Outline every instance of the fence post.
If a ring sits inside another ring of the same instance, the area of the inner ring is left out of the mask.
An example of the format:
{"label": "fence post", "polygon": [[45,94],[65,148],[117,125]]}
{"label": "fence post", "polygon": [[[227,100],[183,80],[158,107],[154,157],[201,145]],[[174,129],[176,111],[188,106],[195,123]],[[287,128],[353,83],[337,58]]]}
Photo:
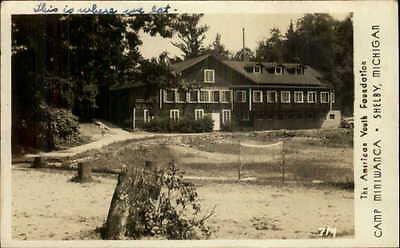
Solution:
{"label": "fence post", "polygon": [[239,158],[238,173],[238,179],[240,182],[241,176],[241,149],[240,136],[239,138]]}
{"label": "fence post", "polygon": [[286,182],[285,181],[285,154],[284,145],[284,141],[282,141],[282,152],[281,150],[282,156],[281,168],[282,172],[282,183]]}

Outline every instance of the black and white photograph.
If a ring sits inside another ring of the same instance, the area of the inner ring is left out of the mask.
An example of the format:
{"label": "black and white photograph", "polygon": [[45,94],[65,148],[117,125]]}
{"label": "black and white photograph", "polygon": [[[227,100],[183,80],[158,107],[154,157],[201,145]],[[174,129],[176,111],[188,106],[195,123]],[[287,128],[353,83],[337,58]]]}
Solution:
{"label": "black and white photograph", "polygon": [[17,15],[12,17],[12,181],[12,234],[14,239],[29,240],[124,239],[299,239],[348,238],[354,236],[353,181],[353,36],[352,13],[256,14],[189,14],[117,15]]}

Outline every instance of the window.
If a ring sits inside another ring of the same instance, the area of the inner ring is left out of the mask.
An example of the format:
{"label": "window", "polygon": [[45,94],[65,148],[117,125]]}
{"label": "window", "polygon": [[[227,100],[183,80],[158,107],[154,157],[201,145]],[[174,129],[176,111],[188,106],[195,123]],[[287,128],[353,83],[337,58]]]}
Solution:
{"label": "window", "polygon": [[303,92],[301,91],[295,91],[294,94],[294,102],[297,103],[303,103]]}
{"label": "window", "polygon": [[165,98],[164,97],[164,102],[169,103],[167,102],[171,103],[174,102],[175,98],[175,90],[166,90],[166,92],[164,96]]}
{"label": "window", "polygon": [[316,92],[312,91],[308,91],[310,92],[307,92],[307,99],[308,103],[315,103],[316,101]]}
{"label": "window", "polygon": [[297,74],[303,74],[302,71],[303,73],[302,66],[300,65],[298,65],[296,69]]}
{"label": "window", "polygon": [[335,93],[333,92],[331,92],[331,103],[335,103]]}
{"label": "window", "polygon": [[261,67],[259,66],[255,66],[254,68],[254,72],[258,72],[257,73],[261,72]]}
{"label": "window", "polygon": [[320,95],[321,100],[319,101],[322,103],[328,103],[329,101],[329,93],[327,92],[321,92]]}
{"label": "window", "polygon": [[189,102],[198,102],[198,90],[191,90],[189,93]]}
{"label": "window", "polygon": [[148,109],[144,109],[144,123],[145,123],[149,122],[151,118],[150,117],[150,113]]}
{"label": "window", "polygon": [[283,70],[284,69],[280,66],[276,66],[278,67],[275,67],[275,74],[282,74]]}
{"label": "window", "polygon": [[215,90],[211,92],[211,101],[214,102],[219,102],[220,100],[220,92]]}
{"label": "window", "polygon": [[223,90],[225,91],[221,91],[222,95],[221,96],[222,100],[221,98],[221,102],[226,103],[232,102],[231,101],[231,91]]}
{"label": "window", "polygon": [[171,109],[170,112],[170,119],[176,121],[180,120],[179,119],[179,110],[177,109]]}
{"label": "window", "polygon": [[175,102],[181,102],[181,103],[186,101],[186,92],[182,90],[175,90]]}
{"label": "window", "polygon": [[253,102],[256,103],[262,103],[263,101],[263,92],[260,90],[254,90],[253,93]]}
{"label": "window", "polygon": [[204,115],[204,110],[202,109],[195,109],[195,120],[198,120],[203,119]]}
{"label": "window", "polygon": [[248,121],[250,119],[249,116],[249,112],[247,111],[243,112],[241,112],[240,115],[240,119],[243,121]]}
{"label": "window", "polygon": [[335,119],[335,114],[329,114],[329,119]]}
{"label": "window", "polygon": [[277,102],[277,92],[275,91],[267,91],[267,103],[273,103]]}
{"label": "window", "polygon": [[200,90],[200,102],[209,102],[210,99],[209,94],[211,92],[204,90]]}
{"label": "window", "polygon": [[240,90],[236,92],[236,101],[238,102],[245,103],[246,101],[246,91],[242,90]]}
{"label": "window", "polygon": [[231,111],[227,109],[223,109],[225,110],[222,110],[222,123],[225,124],[229,123],[231,120]]}
{"label": "window", "polygon": [[281,103],[290,103],[290,92],[288,91],[281,91]]}
{"label": "window", "polygon": [[214,83],[215,81],[215,70],[209,69],[205,69],[204,72],[204,82],[207,83]]}

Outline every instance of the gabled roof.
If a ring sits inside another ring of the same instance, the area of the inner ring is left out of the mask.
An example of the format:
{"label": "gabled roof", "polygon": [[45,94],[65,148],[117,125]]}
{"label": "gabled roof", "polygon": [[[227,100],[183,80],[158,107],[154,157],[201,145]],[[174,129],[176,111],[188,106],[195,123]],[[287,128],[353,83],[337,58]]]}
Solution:
{"label": "gabled roof", "polygon": [[[223,61],[221,62],[239,73],[255,83],[257,84],[286,85],[304,85],[323,86],[327,86],[318,79],[319,75],[315,70],[308,66],[305,65],[304,74],[286,74],[278,75],[271,73],[266,72],[260,73],[250,73],[245,70],[245,67],[252,63],[255,65],[261,63],[254,62],[232,61]],[[265,67],[269,67],[266,63],[262,63]],[[286,66],[284,63],[282,65]]]}
{"label": "gabled roof", "polygon": [[317,86],[328,86],[321,82],[319,78],[322,78],[321,74],[309,66],[304,66],[304,74],[287,74],[277,75],[273,73],[269,73],[264,71],[263,73],[251,73],[245,70],[245,68],[257,65],[261,65],[266,68],[275,67],[273,66],[281,65],[287,68],[295,68],[300,64],[296,63],[286,63],[264,62],[236,61],[222,60],[211,53],[208,53],[194,58],[188,59],[184,61],[176,63],[172,65],[172,69],[177,73],[179,73],[197,64],[211,56],[215,59],[219,61],[233,70],[239,73],[246,78],[251,81],[257,84],[270,85],[293,85],[300,86],[304,85]]}
{"label": "gabled roof", "polygon": [[209,57],[213,54],[209,53],[206,53],[208,54],[201,55],[197,57],[185,60],[181,62],[176,63],[171,66],[174,71],[178,73],[183,71],[186,69],[191,67]]}
{"label": "gabled roof", "polygon": [[[208,53],[203,55],[170,65],[172,69],[175,73],[180,73],[210,57],[212,57],[256,84],[265,85],[282,85],[305,86],[317,86],[326,87],[328,85],[320,81],[322,75],[317,71],[309,66],[304,66],[304,74],[287,74],[277,75],[273,73],[264,72],[262,73],[251,73],[245,70],[245,68],[257,65],[260,65],[266,68],[270,68],[279,65],[281,65],[287,68],[295,68],[300,64],[296,63],[286,63],[264,62],[236,61],[224,60],[210,53]],[[143,86],[143,82],[133,82],[131,83],[116,84],[110,87],[111,91],[138,87]]]}

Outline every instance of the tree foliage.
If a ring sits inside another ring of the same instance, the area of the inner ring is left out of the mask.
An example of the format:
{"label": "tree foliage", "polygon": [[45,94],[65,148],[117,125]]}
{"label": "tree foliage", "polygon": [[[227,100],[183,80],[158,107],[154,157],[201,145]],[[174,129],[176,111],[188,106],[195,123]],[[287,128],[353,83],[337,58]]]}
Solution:
{"label": "tree foliage", "polygon": [[338,21],[327,14],[306,14],[296,22],[296,29],[291,21],[285,35],[282,35],[278,29],[271,29],[269,39],[260,41],[256,50],[256,56],[258,60],[274,62],[289,62],[302,63],[310,66],[322,72],[324,79],[328,82],[332,83],[337,93],[337,103],[341,109],[346,114],[351,114],[353,111],[354,87],[353,76],[353,34],[352,17],[351,15],[342,21]]}
{"label": "tree foliage", "polygon": [[[14,144],[25,143],[25,133],[18,132],[23,130],[22,123],[34,127],[39,120],[43,120],[46,115],[42,106],[61,108],[71,111],[81,119],[89,119],[95,116],[107,118],[108,100],[108,88],[115,83],[131,82],[143,77],[143,74],[157,69],[150,69],[155,61],[144,60],[139,51],[139,47],[142,43],[138,34],[140,30],[153,36],[158,34],[164,37],[171,37],[175,29],[177,15],[141,15],[130,17],[124,17],[116,15],[39,15],[31,16],[21,15],[13,16],[12,23],[13,33],[12,42],[12,72],[13,106]],[[27,141],[28,145],[36,147],[42,146],[36,137],[44,135],[41,130],[32,128],[32,140]],[[141,65],[145,68],[142,73],[139,69]],[[152,82],[149,77],[145,82]]]}
{"label": "tree foliage", "polygon": [[251,49],[246,47],[247,48],[243,48],[237,52],[236,53],[233,58],[234,60],[251,61],[255,59],[255,57],[254,53]]}
{"label": "tree foliage", "polygon": [[199,22],[203,14],[183,14],[178,17],[178,20],[175,25],[175,29],[177,30],[177,36],[180,41],[174,42],[171,44],[180,49],[183,53],[185,59],[192,58],[198,56],[205,51],[204,42],[206,35],[205,35],[209,27],[206,25],[199,25]]}
{"label": "tree foliage", "polygon": [[225,48],[221,41],[221,34],[217,32],[216,37],[212,44],[208,49],[211,52],[215,55],[223,59],[230,59],[232,56],[229,50]]}
{"label": "tree foliage", "polygon": [[284,62],[284,58],[283,56],[284,50],[283,43],[284,45],[283,36],[278,28],[273,28],[270,32],[271,36],[268,40],[262,41],[259,42],[256,52],[256,58],[262,61],[275,62]]}

